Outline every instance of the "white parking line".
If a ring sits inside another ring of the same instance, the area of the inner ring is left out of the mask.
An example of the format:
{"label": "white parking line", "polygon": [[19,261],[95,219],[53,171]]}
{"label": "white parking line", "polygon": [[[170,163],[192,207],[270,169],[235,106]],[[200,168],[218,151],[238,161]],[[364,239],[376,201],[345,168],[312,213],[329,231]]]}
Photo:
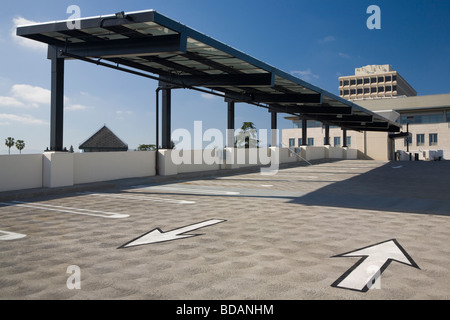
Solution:
{"label": "white parking line", "polygon": [[13,201],[6,203],[0,203],[1,204],[9,206],[25,207],[50,211],[54,211],[61,212],[77,214],[81,215],[94,216],[98,217],[116,219],[129,217],[129,215],[95,210],[83,209],[78,208],[68,207],[38,203],[31,203],[20,201]]}
{"label": "white parking line", "polygon": [[166,202],[178,204],[194,204],[195,202],[196,201],[181,200],[152,197],[138,195],[130,194],[122,194],[102,193],[80,192],[77,194],[105,197],[124,199],[135,200],[153,201],[160,202]]}
{"label": "white parking line", "polygon": [[[11,232],[0,230],[0,235],[0,240],[2,241],[6,241],[20,239],[26,237],[26,235],[18,233]],[[1,235],[1,234],[5,234],[3,235]]]}
{"label": "white parking line", "polygon": [[238,195],[241,193],[233,191],[218,190],[210,189],[188,188],[177,187],[165,186],[134,186],[134,188],[139,188],[152,190],[163,191],[171,191],[187,193],[205,194],[216,195]]}

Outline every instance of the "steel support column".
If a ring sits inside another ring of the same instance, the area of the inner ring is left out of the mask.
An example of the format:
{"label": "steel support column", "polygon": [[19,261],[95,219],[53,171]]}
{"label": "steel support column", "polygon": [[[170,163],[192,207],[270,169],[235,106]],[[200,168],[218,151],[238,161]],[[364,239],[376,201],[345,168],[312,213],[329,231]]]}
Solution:
{"label": "steel support column", "polygon": [[171,136],[171,89],[163,87],[161,91],[162,93],[162,129],[161,128],[162,134],[162,149],[172,149]]}
{"label": "steel support column", "polygon": [[330,145],[330,132],[329,128],[330,129],[329,125],[325,125],[325,134],[324,145]]}
{"label": "steel support column", "polygon": [[49,56],[51,59],[51,99],[50,122],[50,151],[63,151],[63,124],[64,102],[64,58],[57,58],[56,49],[51,47],[49,49]]}
{"label": "steel support column", "polygon": [[347,131],[346,129],[342,129],[343,131],[343,147],[347,147]]}
{"label": "steel support column", "polygon": [[226,146],[230,148],[234,148],[234,140],[235,120],[235,102],[233,101],[228,101],[227,104],[227,142]]}
{"label": "steel support column", "polygon": [[278,139],[277,120],[277,112],[273,111],[271,111],[271,146],[273,147],[277,147],[278,145]]}
{"label": "steel support column", "polygon": [[307,136],[307,121],[306,119],[302,119],[302,146],[306,146],[308,145]]}

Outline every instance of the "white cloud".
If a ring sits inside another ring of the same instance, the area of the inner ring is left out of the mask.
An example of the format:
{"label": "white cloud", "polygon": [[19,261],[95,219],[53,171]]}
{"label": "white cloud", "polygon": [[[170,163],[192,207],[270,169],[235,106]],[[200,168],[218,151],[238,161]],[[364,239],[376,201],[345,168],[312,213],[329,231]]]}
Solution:
{"label": "white cloud", "polygon": [[212,94],[206,93],[201,93],[201,97],[204,99],[212,100],[213,99],[218,98],[218,96]]}
{"label": "white cloud", "polygon": [[[0,106],[12,107],[25,108],[38,108],[42,105],[49,106],[51,101],[51,91],[47,89],[38,86],[34,86],[26,84],[14,84],[11,89],[11,96],[0,96]],[[84,110],[87,109],[87,106],[79,104],[71,104],[69,97],[64,96],[64,106],[65,110],[72,111]]]}
{"label": "white cloud", "polygon": [[328,36],[327,36],[323,38],[318,40],[318,42],[322,44],[336,41],[335,37],[330,35]]}
{"label": "white cloud", "polygon": [[297,76],[306,81],[310,81],[315,79],[319,79],[319,75],[315,74],[309,69],[306,70],[292,71],[291,70],[291,74]]}
{"label": "white cloud", "polygon": [[28,114],[20,115],[3,113],[1,114],[0,115],[0,123],[3,124],[10,124],[9,120],[10,121],[15,122],[23,124],[41,125],[45,125],[49,124],[45,121],[36,118]]}
{"label": "white cloud", "polygon": [[50,90],[42,88],[37,86],[33,86],[25,84],[16,84],[12,86],[11,92],[14,98],[20,99],[31,104],[31,106],[36,107],[40,104],[50,104],[51,93]]}
{"label": "white cloud", "polygon": [[348,59],[350,60],[351,58],[351,56],[345,53],[339,52],[338,54],[341,58]]}
{"label": "white cloud", "polygon": [[78,104],[75,104],[73,105],[69,103],[65,104],[65,110],[72,111],[84,110],[87,109],[87,106],[82,105]]}
{"label": "white cloud", "polygon": [[24,107],[25,105],[24,103],[13,97],[10,97],[0,96],[0,106],[15,107]]}
{"label": "white cloud", "polygon": [[47,44],[36,41],[19,36],[16,35],[16,30],[19,25],[24,25],[33,24],[37,23],[37,22],[21,17],[17,17],[13,19],[13,28],[11,31],[11,36],[14,41],[18,44],[24,47],[34,50],[38,50],[40,51],[47,50]]}

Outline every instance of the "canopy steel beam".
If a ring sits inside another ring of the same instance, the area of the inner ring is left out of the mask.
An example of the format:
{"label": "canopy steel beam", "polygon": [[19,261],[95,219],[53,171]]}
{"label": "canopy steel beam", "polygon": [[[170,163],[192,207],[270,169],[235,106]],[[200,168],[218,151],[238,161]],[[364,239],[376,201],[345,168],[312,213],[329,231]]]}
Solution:
{"label": "canopy steel beam", "polygon": [[242,86],[271,86],[271,73],[259,74],[247,74],[233,75],[229,74],[213,75],[189,75],[172,77],[170,81],[178,84],[182,87],[190,87],[201,86],[206,87],[235,86],[233,87]]}
{"label": "canopy steel beam", "polygon": [[271,105],[268,109],[281,113],[296,114],[301,113],[299,114],[314,115],[352,115],[352,107],[348,106],[337,107],[327,106],[281,106],[277,105],[275,106]]}
{"label": "canopy steel beam", "polygon": [[360,115],[316,115],[315,118],[316,120],[320,121],[341,122],[339,123],[350,122],[356,122],[360,123],[363,122],[367,123],[371,123],[373,122],[373,118],[372,116]]}
{"label": "canopy steel beam", "polygon": [[[62,52],[84,57],[104,58],[134,56],[144,56],[153,54],[170,53],[182,53],[186,52],[187,38],[179,34],[175,35],[151,37],[146,39],[134,38],[103,41],[97,41],[77,43],[69,43],[58,48],[58,52]],[[59,53],[59,58],[64,58],[63,54]]]}

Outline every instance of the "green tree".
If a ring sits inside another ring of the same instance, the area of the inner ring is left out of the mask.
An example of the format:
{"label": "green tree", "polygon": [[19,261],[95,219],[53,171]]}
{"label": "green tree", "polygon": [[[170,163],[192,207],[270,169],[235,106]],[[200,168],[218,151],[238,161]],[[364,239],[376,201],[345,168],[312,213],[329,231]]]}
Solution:
{"label": "green tree", "polygon": [[9,149],[9,155],[10,153],[10,149],[13,145],[14,147],[15,142],[14,138],[10,137],[9,137],[5,140],[5,144]]}
{"label": "green tree", "polygon": [[21,151],[25,148],[25,144],[23,140],[17,140],[15,144],[17,149],[20,151],[20,155],[21,153]]}
{"label": "green tree", "polygon": [[254,147],[258,147],[259,140],[256,139],[257,135],[256,132],[256,128],[253,122],[243,122],[242,127],[241,125],[241,130],[237,135],[235,143],[236,147],[243,147],[247,148]]}
{"label": "green tree", "polygon": [[139,151],[152,151],[156,150],[156,146],[153,144],[140,144],[137,149]]}

